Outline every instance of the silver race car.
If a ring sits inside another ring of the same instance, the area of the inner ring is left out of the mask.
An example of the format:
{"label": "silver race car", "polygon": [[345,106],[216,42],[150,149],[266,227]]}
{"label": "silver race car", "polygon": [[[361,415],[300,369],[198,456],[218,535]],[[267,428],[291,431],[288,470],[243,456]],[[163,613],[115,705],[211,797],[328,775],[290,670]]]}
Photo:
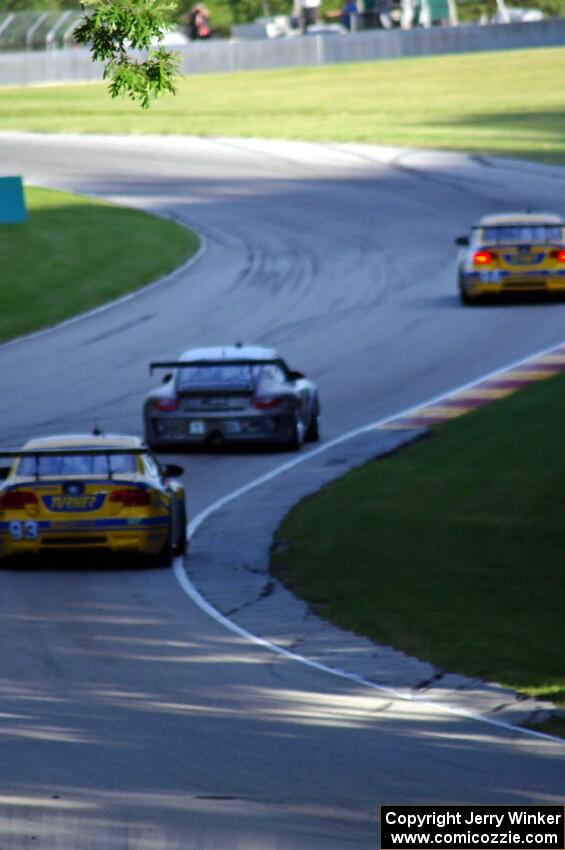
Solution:
{"label": "silver race car", "polygon": [[150,364],[151,371],[165,369],[162,385],[149,394],[143,407],[145,441],[155,450],[195,444],[250,443],[266,443],[298,450],[303,441],[319,440],[320,405],[316,386],[300,372],[291,370],[276,351],[267,348],[237,344],[232,346],[202,348],[185,351],[177,361],[155,362]]}

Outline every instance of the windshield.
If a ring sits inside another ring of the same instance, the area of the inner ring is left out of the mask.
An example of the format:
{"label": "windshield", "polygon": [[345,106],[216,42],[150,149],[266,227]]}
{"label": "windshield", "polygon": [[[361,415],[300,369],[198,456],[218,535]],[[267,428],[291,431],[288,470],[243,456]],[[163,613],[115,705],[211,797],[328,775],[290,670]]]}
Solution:
{"label": "windshield", "polygon": [[178,387],[179,391],[206,387],[250,389],[261,367],[253,364],[235,364],[217,363],[219,364],[194,365],[180,370],[178,377]]}
{"label": "windshield", "polygon": [[67,476],[78,475],[83,476],[128,473],[135,473],[137,469],[136,459],[134,455],[114,455],[110,456],[100,455],[69,455],[63,454],[37,457],[27,457],[21,458],[17,472],[20,476]]}
{"label": "windshield", "polygon": [[562,241],[562,228],[558,225],[545,225],[516,225],[508,226],[486,227],[482,229],[482,241],[495,243],[508,242],[533,243],[549,243]]}

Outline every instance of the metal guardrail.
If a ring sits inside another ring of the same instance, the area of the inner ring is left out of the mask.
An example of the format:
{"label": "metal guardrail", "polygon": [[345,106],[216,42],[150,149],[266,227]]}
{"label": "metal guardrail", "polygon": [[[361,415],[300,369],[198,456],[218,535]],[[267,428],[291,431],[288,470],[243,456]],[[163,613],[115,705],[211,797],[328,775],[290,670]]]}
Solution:
{"label": "metal guardrail", "polygon": [[558,46],[565,46],[565,18],[526,23],[449,26],[410,29],[371,30],[341,35],[316,35],[300,37],[243,41],[227,41],[195,42],[179,51],[182,58],[181,71],[187,74],[319,65],[382,60],[417,56]]}
{"label": "metal guardrail", "polygon": [[[416,56],[557,46],[565,46],[565,18],[526,23],[495,24],[404,30],[376,30],[340,35],[322,35],[249,41],[217,40],[196,42],[177,48],[181,58],[181,71],[186,74],[218,73],[231,71],[306,66],[387,59]],[[0,86],[44,83],[93,81],[102,79],[103,67],[101,63],[93,63],[89,51],[83,48],[64,50],[31,50],[0,52]]]}

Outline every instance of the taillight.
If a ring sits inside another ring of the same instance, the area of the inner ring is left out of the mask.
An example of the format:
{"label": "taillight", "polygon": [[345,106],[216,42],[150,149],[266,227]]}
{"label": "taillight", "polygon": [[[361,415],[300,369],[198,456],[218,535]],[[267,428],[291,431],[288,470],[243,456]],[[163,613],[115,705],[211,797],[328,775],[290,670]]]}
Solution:
{"label": "taillight", "polygon": [[151,494],[149,491],[140,489],[123,489],[121,490],[115,490],[110,494],[109,501],[112,503],[119,503],[126,507],[136,507],[147,506],[151,504]]}
{"label": "taillight", "polygon": [[161,412],[172,412],[178,410],[178,401],[175,399],[163,399],[161,400],[157,400],[153,402],[153,408]]}
{"label": "taillight", "polygon": [[555,250],[551,255],[553,259],[560,263],[565,263],[565,250]]}
{"label": "taillight", "polygon": [[22,490],[14,490],[6,493],[0,497],[0,509],[4,510],[11,509],[19,510],[24,509],[28,506],[37,506],[38,502],[35,492]]}
{"label": "taillight", "polygon": [[481,250],[475,252],[473,256],[472,261],[474,265],[487,265],[491,263],[493,259],[493,256],[491,252],[485,250]]}
{"label": "taillight", "polygon": [[279,407],[282,403],[282,398],[274,397],[259,397],[252,400],[251,405],[254,409],[263,410],[273,409]]}

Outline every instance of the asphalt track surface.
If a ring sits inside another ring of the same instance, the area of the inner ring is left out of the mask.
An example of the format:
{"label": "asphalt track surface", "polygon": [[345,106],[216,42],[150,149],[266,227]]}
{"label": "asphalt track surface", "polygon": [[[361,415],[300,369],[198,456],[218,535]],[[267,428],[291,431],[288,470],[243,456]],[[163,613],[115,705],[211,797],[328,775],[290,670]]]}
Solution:
{"label": "asphalt track surface", "polygon": [[[273,654],[222,627],[191,602],[170,571],[143,570],[135,564],[82,565],[77,560],[47,568],[0,571],[0,847],[69,850],[369,850],[377,845],[377,804],[489,803],[494,804],[562,803],[565,780],[562,745],[487,726],[384,696]],[[540,302],[464,310],[456,297],[453,239],[485,212],[533,207],[565,213],[565,175],[557,169],[455,156],[361,147],[229,140],[74,138],[0,135],[0,168],[3,174],[21,174],[31,183],[92,195],[171,216],[201,232],[206,248],[191,266],[164,283],[92,316],[0,348],[0,444],[15,445],[35,434],[90,430],[95,422],[106,430],[140,433],[142,396],[151,385],[147,364],[192,346],[241,340],[275,347],[320,385],[325,440],[406,409],[563,340],[565,305]],[[195,453],[184,458],[191,515],[283,463],[281,453]]]}

